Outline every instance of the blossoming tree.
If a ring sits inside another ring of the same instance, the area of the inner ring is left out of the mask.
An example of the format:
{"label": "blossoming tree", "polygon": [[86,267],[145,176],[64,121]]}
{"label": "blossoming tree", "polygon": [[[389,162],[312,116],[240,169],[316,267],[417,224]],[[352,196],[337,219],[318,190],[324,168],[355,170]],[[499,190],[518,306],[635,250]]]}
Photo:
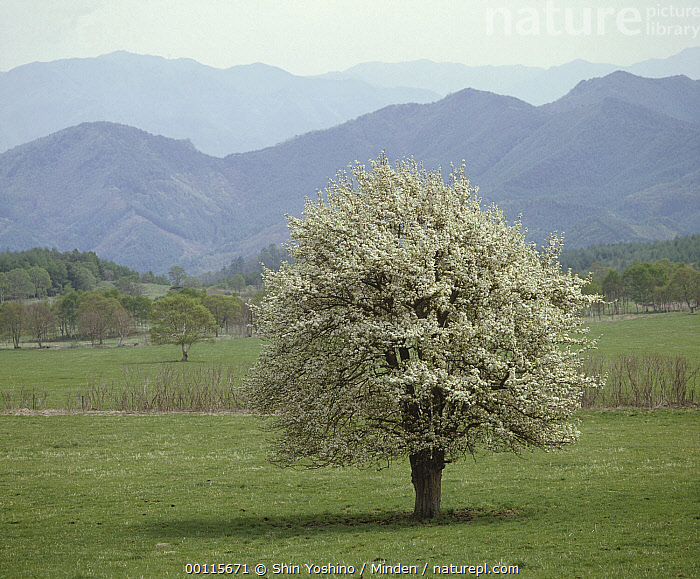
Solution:
{"label": "blossoming tree", "polygon": [[150,334],[154,344],[180,344],[182,352],[182,362],[187,362],[189,350],[193,344],[201,341],[214,333],[217,325],[212,314],[203,304],[193,297],[179,293],[175,293],[156,300],[153,305]]}
{"label": "blossoming tree", "polygon": [[278,434],[272,460],[285,465],[312,467],[390,462],[399,457],[409,457],[415,496],[414,517],[423,519],[440,515],[441,477],[445,465],[481,447],[496,451],[537,447],[550,450],[575,442],[578,432],[567,420],[578,407],[582,388],[596,381],[577,372],[579,354],[590,345],[579,329],[579,312],[594,298],[581,294],[582,280],[560,270],[558,259],[560,241],[553,235],[541,253],[525,242],[519,225],[509,226],[496,207],[484,208],[461,168],[455,171],[446,185],[438,171],[427,171],[413,160],[398,163],[394,169],[383,154],[368,169],[358,164],[339,176],[315,201],[307,200],[302,218],[288,218],[292,238],[287,248],[293,260],[278,271],[265,271],[266,294],[259,311],[260,328],[267,342],[249,378],[254,409],[268,417]]}

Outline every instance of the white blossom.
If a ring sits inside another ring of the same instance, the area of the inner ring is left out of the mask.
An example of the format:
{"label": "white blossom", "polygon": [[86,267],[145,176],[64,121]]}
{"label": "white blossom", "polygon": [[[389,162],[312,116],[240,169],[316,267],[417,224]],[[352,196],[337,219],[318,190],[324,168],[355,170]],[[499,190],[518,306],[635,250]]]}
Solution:
{"label": "white blossom", "polygon": [[279,431],[273,459],[285,464],[312,466],[382,463],[427,449],[440,449],[453,460],[482,446],[492,450],[520,450],[526,447],[557,448],[575,441],[579,432],[567,421],[579,406],[582,389],[596,382],[576,372],[580,353],[591,346],[579,328],[581,311],[595,298],[581,294],[582,280],[561,269],[557,259],[561,241],[552,235],[541,252],[526,242],[520,224],[508,225],[501,211],[493,206],[484,208],[463,167],[454,171],[446,185],[438,171],[426,171],[413,160],[398,163],[394,169],[382,154],[369,170],[357,163],[348,174],[341,174],[314,200],[307,200],[302,218],[288,217],[291,239],[287,248],[294,261],[264,275],[266,294],[259,311],[260,330],[268,340],[249,380],[255,410],[271,417],[273,428]]}

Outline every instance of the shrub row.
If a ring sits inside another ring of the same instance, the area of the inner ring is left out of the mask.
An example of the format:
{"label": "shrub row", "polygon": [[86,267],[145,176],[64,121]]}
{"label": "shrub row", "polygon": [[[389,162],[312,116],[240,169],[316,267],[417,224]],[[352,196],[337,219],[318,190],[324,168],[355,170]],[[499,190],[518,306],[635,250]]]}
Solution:
{"label": "shrub row", "polygon": [[[219,365],[192,366],[161,364],[153,376],[144,376],[139,369],[126,368],[122,384],[103,383],[96,374],[91,377],[84,390],[69,393],[61,403],[56,404],[47,392],[22,386],[0,390],[0,409],[6,411],[25,409],[34,410],[98,411],[151,412],[220,412],[244,410],[248,406],[242,384],[245,369]],[[589,408],[633,407],[645,408],[697,406],[700,402],[699,384],[700,378],[700,366],[692,366],[684,356],[650,355],[624,355],[607,362],[602,355],[588,356],[580,370],[589,375],[605,375],[606,379],[604,388],[586,390],[582,397],[582,407]]]}
{"label": "shrub row", "polygon": [[139,369],[126,368],[122,384],[103,383],[96,374],[90,377],[85,389],[67,394],[61,403],[56,404],[45,391],[32,390],[22,386],[8,390],[0,390],[0,408],[7,410],[27,409],[32,410],[99,411],[150,412],[221,412],[241,410],[247,407],[241,385],[244,371],[231,367],[212,365],[195,367],[169,364],[161,364],[153,376],[144,376]]}
{"label": "shrub row", "polygon": [[673,356],[657,354],[640,355],[622,355],[607,363],[602,355],[588,357],[581,370],[588,375],[601,375],[606,377],[605,386],[599,389],[589,389],[583,393],[582,406],[587,408],[600,407],[627,407],[654,408],[666,406],[675,407],[695,406],[700,400],[698,394],[699,366],[694,366],[683,356]]}

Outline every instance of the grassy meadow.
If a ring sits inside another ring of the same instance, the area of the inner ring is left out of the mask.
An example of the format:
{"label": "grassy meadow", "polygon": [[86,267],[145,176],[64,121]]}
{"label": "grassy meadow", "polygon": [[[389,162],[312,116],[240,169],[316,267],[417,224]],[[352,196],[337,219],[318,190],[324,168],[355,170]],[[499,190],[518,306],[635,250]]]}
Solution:
{"label": "grassy meadow", "polygon": [[[33,343],[23,344],[21,349],[0,348],[0,390],[17,390],[21,388],[46,392],[48,408],[63,408],[65,395],[82,391],[94,384],[117,385],[123,383],[127,370],[140,373],[144,378],[154,375],[163,364],[180,365],[181,351],[178,345],[138,346],[117,347],[116,341],[107,343],[105,347],[63,347],[38,350]],[[643,355],[653,353],[685,356],[693,365],[700,365],[700,315],[678,314],[650,314],[607,321],[587,323],[590,338],[597,340],[598,347],[595,353],[609,359],[625,354]],[[258,338],[240,339],[225,338],[194,345],[190,351],[187,367],[217,364],[233,367],[240,376],[256,359],[261,342]],[[132,338],[130,343],[138,343],[140,338]]]}
{"label": "grassy meadow", "polygon": [[[300,576],[311,576],[305,565],[354,565],[356,577],[382,576],[371,565],[414,565],[430,577],[436,565],[518,565],[520,575],[532,577],[700,577],[697,543],[700,532],[700,414],[697,409],[654,409],[580,410],[581,441],[575,447],[555,453],[536,452],[522,456],[485,454],[448,466],[443,477],[443,519],[422,524],[409,519],[414,497],[407,460],[385,469],[335,469],[296,471],[277,468],[266,462],[266,435],[256,418],[238,413],[176,413],[158,414],[10,411],[0,417],[0,577],[185,577],[188,564],[209,565],[240,564],[239,573],[255,577],[255,565],[266,565],[268,577],[274,575],[275,564],[298,565]],[[178,346],[0,350],[0,390],[21,388],[46,390],[46,408],[62,409],[67,396],[81,391],[93,380],[117,384],[135,368],[147,377],[165,366],[196,368],[219,364],[233,365],[240,376],[257,355],[259,340],[226,340],[194,345],[187,365],[179,363]],[[700,333],[697,315],[652,316],[590,324],[590,336],[599,338],[599,350],[603,356],[655,353],[680,354],[700,363]]]}
{"label": "grassy meadow", "polygon": [[0,365],[2,372],[0,379],[0,390],[10,393],[16,401],[22,391],[24,399],[35,395],[34,401],[41,397],[41,406],[35,408],[65,409],[68,398],[79,396],[95,386],[123,387],[129,373],[137,374],[142,382],[155,376],[164,365],[191,372],[205,366],[222,365],[231,368],[239,380],[257,357],[260,345],[259,338],[246,339],[221,339],[211,342],[196,344],[190,349],[189,360],[186,364],[180,363],[181,351],[179,346],[167,345],[128,347],[95,347],[44,349],[40,350],[24,347],[18,350],[6,349],[0,350]]}
{"label": "grassy meadow", "polygon": [[700,315],[684,313],[675,314],[652,314],[629,316],[599,322],[595,321],[585,324],[589,329],[588,337],[597,340],[598,352],[609,359],[617,356],[631,354],[649,354],[654,353],[685,356],[694,364],[700,364]]}
{"label": "grassy meadow", "polygon": [[274,563],[297,564],[306,577],[305,564],[346,564],[360,569],[363,564],[414,565],[431,577],[433,565],[517,565],[522,575],[536,577],[695,577],[700,573],[697,543],[700,522],[698,474],[700,454],[700,414],[686,410],[593,412],[581,414],[582,439],[576,447],[560,453],[532,453],[520,458],[510,455],[485,455],[448,466],[443,477],[443,507],[448,516],[436,522],[418,523],[408,519],[413,499],[408,463],[399,462],[384,470],[332,469],[301,472],[280,469],[265,462],[265,441],[254,417],[225,414],[3,416],[0,420],[1,464],[0,519],[4,536],[0,553],[1,577],[181,577],[189,564],[247,564],[252,577],[255,564],[266,564],[271,576]]}

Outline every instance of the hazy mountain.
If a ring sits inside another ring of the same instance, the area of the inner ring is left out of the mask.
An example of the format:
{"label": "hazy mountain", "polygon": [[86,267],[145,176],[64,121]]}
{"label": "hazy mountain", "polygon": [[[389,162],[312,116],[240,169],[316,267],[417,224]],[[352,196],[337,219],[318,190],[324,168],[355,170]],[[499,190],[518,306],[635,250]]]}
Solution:
{"label": "hazy mountain", "polygon": [[431,102],[441,98],[435,92],[412,88],[376,87],[357,79],[333,80],[295,76],[278,68],[257,64],[221,69],[212,68],[188,59],[168,60],[158,57],[118,52],[94,58],[74,59],[28,64],[0,74],[0,151],[79,123],[90,121],[108,121],[127,124],[155,133],[179,139],[188,138],[202,151],[218,156],[261,148],[312,130],[331,127],[347,120],[396,102]]}
{"label": "hazy mountain", "polygon": [[468,87],[513,96],[535,105],[549,103],[563,96],[580,81],[603,76],[618,70],[649,77],[665,77],[673,75],[685,75],[692,79],[700,79],[700,47],[694,47],[665,59],[652,59],[625,67],[604,63],[592,63],[582,60],[577,60],[558,66],[547,68],[516,66],[471,66],[455,63],[438,63],[426,60],[398,63],[364,63],[340,72],[327,73],[320,78],[363,80],[376,86],[391,87],[416,87],[437,92],[443,96]]}
{"label": "hazy mountain", "polygon": [[162,272],[168,263],[174,263],[195,255],[199,257],[228,233],[228,223],[235,222],[237,216],[246,211],[245,194],[237,187],[245,184],[245,178],[230,175],[219,158],[210,157],[196,150],[191,143],[155,136],[131,127],[102,122],[82,124],[15,148],[0,156],[0,219],[12,226],[0,232],[0,247],[18,249],[27,247],[16,239],[37,237],[60,249],[89,248],[102,256],[114,256],[136,269]]}
{"label": "hazy mountain", "polygon": [[547,69],[537,67],[515,66],[470,66],[457,63],[438,63],[427,60],[399,63],[364,63],[341,72],[328,73],[319,78],[362,80],[378,86],[389,87],[415,87],[435,91],[443,96],[466,88],[470,88],[514,96],[531,104],[538,105],[553,101],[563,95],[581,80],[603,75],[616,71],[618,67],[608,64],[595,64],[579,60],[560,66]]}
{"label": "hazy mountain", "polygon": [[400,63],[364,63],[343,71],[312,77],[300,77],[260,63],[217,70],[189,59],[168,60],[163,58],[118,52],[98,57],[28,64],[0,74],[0,151],[84,122],[107,121],[125,124],[177,139],[190,139],[200,151],[218,156],[249,151],[271,146],[310,131],[328,128],[391,104],[434,102],[447,95],[468,88],[513,96],[535,105],[552,102],[564,95],[580,81],[622,70],[651,77],[683,74],[693,79],[700,79],[700,48],[690,48],[672,57],[641,62],[626,68],[578,60],[548,69],[520,66],[469,66],[453,63],[437,63],[426,60]]}
{"label": "hazy mountain", "polygon": [[415,87],[433,91],[443,96],[467,88],[471,88],[505,94],[511,94],[513,87],[532,80],[546,70],[542,68],[518,65],[502,66],[470,66],[458,63],[437,62],[424,59],[414,61],[394,63],[374,62],[361,63],[343,71],[326,73],[318,77],[338,80],[347,79],[362,80],[376,86],[387,87]]}
{"label": "hazy mountain", "polygon": [[682,75],[687,76],[692,79],[700,79],[700,47],[688,48],[677,54],[664,59],[651,59],[643,61],[621,69],[636,75],[655,78],[660,78],[670,76]]}
{"label": "hazy mountain", "polygon": [[189,142],[157,137],[134,128],[106,123],[82,124],[0,154],[0,249],[28,247],[38,240],[61,249],[93,249],[103,257],[136,268],[161,272],[178,262],[192,269],[218,269],[236,254],[252,255],[269,243],[287,238],[284,213],[300,215],[304,199],[327,185],[328,180],[355,160],[366,162],[384,149],[390,160],[412,155],[430,168],[441,165],[444,175],[463,161],[485,201],[495,201],[512,220],[520,213],[532,239],[539,242],[552,230],[566,231],[567,248],[622,241],[644,241],[700,232],[700,125],[692,120],[700,102],[699,83],[678,77],[654,81],[617,73],[578,86],[556,104],[536,107],[514,98],[471,89],[457,92],[435,103],[393,105],[327,130],[315,131],[263,150],[217,158],[200,153]]}
{"label": "hazy mountain", "polygon": [[[595,243],[663,239],[700,230],[700,188],[680,196],[686,181],[695,174],[700,160],[700,127],[647,109],[611,98],[551,116],[549,120],[484,174],[485,189],[510,216],[520,211],[533,239],[541,239],[549,230],[565,230],[568,247],[580,247]],[[648,205],[641,211],[641,202],[634,197],[653,187],[667,198],[677,198],[677,204],[663,218]]]}
{"label": "hazy mountain", "polygon": [[[442,166],[444,174],[463,161],[485,199],[497,202],[513,219],[520,211],[533,239],[540,240],[553,230],[567,231],[567,246],[578,247],[594,242],[660,239],[695,231],[700,225],[700,194],[687,185],[700,163],[700,127],[625,101],[635,101],[639,80],[627,74],[629,96],[624,100],[609,97],[559,112],[548,107],[535,107],[513,98],[467,89],[429,105],[395,105],[325,131],[305,135],[276,147],[226,158],[241,173],[262,175],[250,183],[263,206],[285,212],[301,205],[302,197],[325,185],[327,179],[356,159],[364,162],[384,148],[391,159],[412,155],[429,167]],[[654,213],[642,213],[634,205],[634,194],[656,187],[668,197],[685,191],[667,221],[656,223]],[[685,93],[686,110],[700,103],[700,91]],[[624,92],[616,76],[600,79],[602,94],[607,83]],[[680,97],[674,106],[683,107]]]}
{"label": "hazy mountain", "polygon": [[700,81],[694,81],[685,76],[677,76],[661,79],[645,78],[621,71],[617,71],[603,78],[597,78],[580,82],[565,96],[554,103],[542,107],[550,112],[559,112],[570,111],[583,106],[601,102],[608,98],[612,98],[659,112],[674,118],[694,123],[700,123]]}

